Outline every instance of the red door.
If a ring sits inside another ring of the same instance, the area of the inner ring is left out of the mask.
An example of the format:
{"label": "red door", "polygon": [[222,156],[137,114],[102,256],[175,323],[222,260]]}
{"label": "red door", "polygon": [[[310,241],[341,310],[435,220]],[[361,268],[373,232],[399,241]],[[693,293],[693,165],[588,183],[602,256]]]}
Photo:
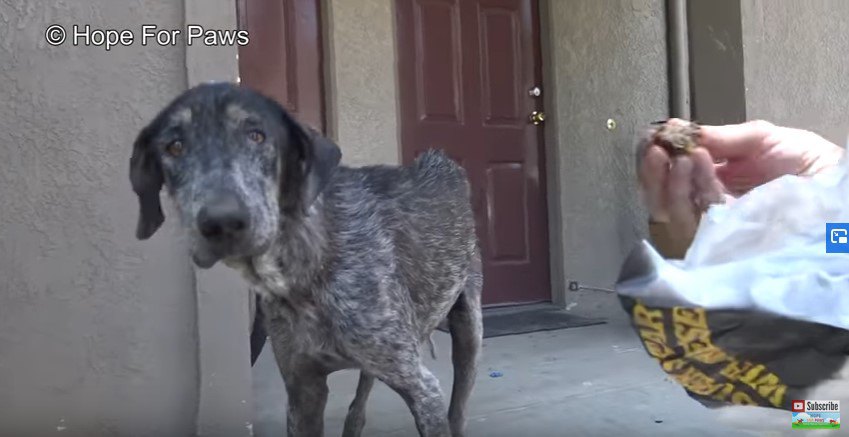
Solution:
{"label": "red door", "polygon": [[290,111],[297,120],[322,132],[325,128],[322,53],[319,0],[237,0],[239,28],[249,30],[250,44],[239,48],[239,67],[241,83],[273,97]]}
{"label": "red door", "polygon": [[533,125],[528,117],[535,111],[542,111],[542,98],[532,91],[541,86],[538,7],[536,0],[396,0],[398,47],[401,139],[403,161],[408,162],[430,147],[442,148],[467,169],[473,188],[473,202],[484,259],[484,303],[489,305],[550,300],[548,238],[542,129],[543,124]]}

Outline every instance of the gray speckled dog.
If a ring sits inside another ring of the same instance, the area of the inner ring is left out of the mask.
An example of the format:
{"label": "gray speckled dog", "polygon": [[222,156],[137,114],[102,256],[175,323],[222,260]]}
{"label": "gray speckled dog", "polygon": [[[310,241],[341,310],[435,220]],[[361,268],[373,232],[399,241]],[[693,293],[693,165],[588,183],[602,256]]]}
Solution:
{"label": "gray speckled dog", "polygon": [[[429,150],[409,166],[378,166],[351,168],[339,165],[341,153],[337,145],[296,123],[279,104],[260,94],[232,84],[205,84],[189,90],[172,102],[137,136],[130,164],[130,179],[140,205],[137,238],[149,239],[164,221],[159,194],[163,184],[175,204],[191,242],[194,263],[206,269],[220,261],[240,272],[259,295],[265,325],[288,393],[288,436],[314,437],[323,435],[323,416],[328,393],[327,374],[345,368],[361,368],[360,382],[345,423],[344,436],[359,436],[365,423],[365,404],[376,377],[406,400],[421,436],[463,436],[466,420],[466,405],[473,387],[482,339],[480,292],[482,284],[481,264],[465,171],[441,153]],[[446,316],[451,333],[454,379],[448,411],[438,382],[422,361],[432,332]]]}

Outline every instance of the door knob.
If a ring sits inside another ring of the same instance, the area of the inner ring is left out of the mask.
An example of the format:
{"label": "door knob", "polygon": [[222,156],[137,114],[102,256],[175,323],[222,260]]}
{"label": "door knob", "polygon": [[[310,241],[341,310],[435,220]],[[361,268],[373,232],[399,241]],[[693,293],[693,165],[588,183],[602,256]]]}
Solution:
{"label": "door knob", "polygon": [[545,121],[545,116],[544,112],[540,111],[534,111],[530,114],[529,118],[531,123],[535,125],[538,125]]}

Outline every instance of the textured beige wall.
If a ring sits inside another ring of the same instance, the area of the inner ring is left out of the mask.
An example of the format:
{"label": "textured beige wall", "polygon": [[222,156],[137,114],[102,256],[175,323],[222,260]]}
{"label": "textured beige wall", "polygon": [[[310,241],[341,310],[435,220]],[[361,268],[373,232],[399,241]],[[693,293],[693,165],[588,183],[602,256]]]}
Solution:
{"label": "textured beige wall", "polygon": [[849,132],[849,39],[846,24],[849,20],[849,0],[741,0],[743,25],[744,65],[747,105],[747,118],[763,118],[776,123],[811,129],[840,144],[844,144]]}
{"label": "textured beige wall", "polygon": [[155,237],[143,243],[134,238],[137,204],[128,182],[128,161],[135,133],[188,84],[206,80],[233,80],[236,76],[235,49],[154,45],[105,48],[46,45],[45,28],[57,22],[70,31],[74,23],[101,29],[128,29],[139,39],[141,24],[154,24],[163,29],[181,29],[186,22],[222,29],[235,28],[235,6],[228,0],[187,0],[183,1],[145,0],[127,4],[98,0],[82,4],[62,2],[52,5],[18,2],[0,2],[0,14],[5,24],[0,30],[0,191],[0,278],[0,435],[138,436],[161,435],[250,435],[250,375],[245,287],[224,272],[212,271],[195,276],[168,203],[164,203],[170,219]]}
{"label": "textured beige wall", "polygon": [[0,30],[0,199],[0,278],[0,435],[44,435],[61,431],[61,435],[187,435],[194,429],[198,390],[196,312],[192,273],[183,243],[176,238],[172,221],[153,240],[140,244],[135,238],[136,202],[128,182],[128,158],[136,131],[154,111],[186,86],[184,49],[137,45],[106,50],[94,47],[48,46],[43,35],[48,24],[87,24],[101,28],[137,29],[141,22],[174,29],[183,26],[183,2],[148,0],[128,4],[105,0],[86,2],[1,2],[0,15],[5,23]]}
{"label": "textured beige wall", "polygon": [[394,8],[392,0],[324,0],[326,47],[325,53],[328,66],[329,120],[331,135],[337,140],[343,152],[343,162],[350,165],[381,164],[394,164],[400,162],[400,151],[397,120],[397,94],[395,53]]}
{"label": "textured beige wall", "polygon": [[[566,281],[575,280],[591,286],[611,287],[615,282],[624,258],[645,231],[645,217],[636,192],[633,149],[639,128],[668,115],[668,95],[664,7],[664,0],[546,0],[543,21],[548,34],[547,65],[548,110],[551,114],[547,142],[553,230],[553,254],[562,253],[562,259],[553,258],[552,266]],[[555,301],[567,304],[571,311],[594,316],[614,316],[622,313],[615,296],[596,292],[567,292],[561,283],[554,291]],[[617,122],[616,130],[609,131],[605,123],[609,117]]]}

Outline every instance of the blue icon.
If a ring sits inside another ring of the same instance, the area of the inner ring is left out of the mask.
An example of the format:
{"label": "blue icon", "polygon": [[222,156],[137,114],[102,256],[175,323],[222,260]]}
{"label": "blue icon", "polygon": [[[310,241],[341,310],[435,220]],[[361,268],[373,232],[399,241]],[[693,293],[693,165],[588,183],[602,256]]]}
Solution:
{"label": "blue icon", "polygon": [[849,253],[849,223],[826,223],[826,253]]}

